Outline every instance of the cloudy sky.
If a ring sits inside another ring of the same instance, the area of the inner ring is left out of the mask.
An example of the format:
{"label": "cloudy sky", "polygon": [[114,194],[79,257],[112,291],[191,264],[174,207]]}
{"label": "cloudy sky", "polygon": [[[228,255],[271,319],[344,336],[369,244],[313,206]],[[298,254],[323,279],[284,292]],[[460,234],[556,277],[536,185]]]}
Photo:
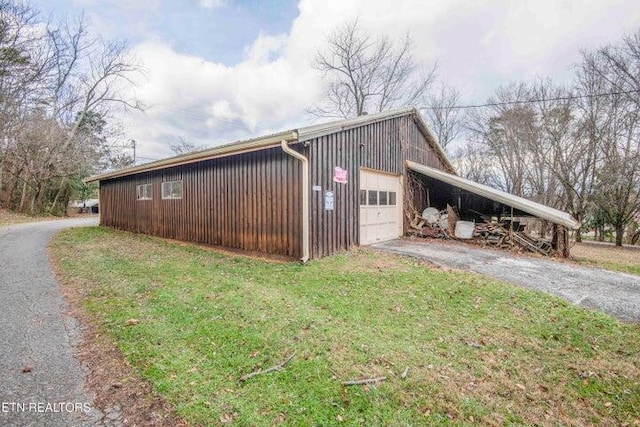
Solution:
{"label": "cloudy sky", "polygon": [[169,145],[180,138],[198,145],[210,146],[310,124],[313,119],[305,111],[321,94],[322,80],[309,64],[333,28],[357,17],[363,29],[373,35],[400,39],[408,33],[415,42],[415,59],[427,66],[437,61],[439,79],[460,89],[464,103],[482,103],[499,86],[543,76],[561,82],[571,80],[573,66],[579,59],[579,51],[615,42],[625,34],[640,30],[640,8],[634,0],[251,0],[34,0],[43,15],[55,19],[84,12],[94,31],[106,38],[127,39],[133,52],[146,69],[146,78],[136,90],[140,99],[151,107],[144,113],[130,113],[122,118],[126,136],[138,141],[138,154],[144,159],[156,159],[170,155]]}

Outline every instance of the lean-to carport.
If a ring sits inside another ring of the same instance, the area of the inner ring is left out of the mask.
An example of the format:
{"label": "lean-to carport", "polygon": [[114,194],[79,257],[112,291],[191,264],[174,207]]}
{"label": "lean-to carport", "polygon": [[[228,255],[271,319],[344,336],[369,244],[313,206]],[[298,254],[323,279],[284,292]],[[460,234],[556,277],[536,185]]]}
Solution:
{"label": "lean-to carport", "polygon": [[531,216],[548,221],[554,225],[553,239],[552,244],[565,256],[569,255],[567,229],[578,229],[579,224],[570,214],[548,206],[486,186],[444,171],[439,170],[411,161],[406,162],[408,168],[426,178],[425,182],[430,190],[429,194],[432,204],[450,204],[457,207],[463,219],[471,219],[478,212],[494,215],[503,215],[508,213],[518,216]]}

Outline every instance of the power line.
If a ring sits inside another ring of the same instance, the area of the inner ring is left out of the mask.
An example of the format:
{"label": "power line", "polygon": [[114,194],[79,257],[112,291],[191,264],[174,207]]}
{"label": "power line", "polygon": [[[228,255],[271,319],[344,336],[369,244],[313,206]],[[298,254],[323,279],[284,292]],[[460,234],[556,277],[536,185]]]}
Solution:
{"label": "power line", "polygon": [[627,95],[640,92],[639,88],[634,90],[602,93],[582,95],[572,95],[550,98],[543,98],[523,100],[509,101],[470,105],[458,105],[443,107],[420,107],[420,110],[431,110],[454,109],[467,109],[499,106],[514,105],[518,105],[543,102],[548,101],[567,101],[579,99],[594,98],[618,95]]}
{"label": "power line", "polygon": [[217,117],[210,113],[200,108],[192,108],[162,105],[154,105],[149,108],[149,110],[155,109],[158,110],[163,110],[169,113],[182,115],[184,118],[198,120],[207,121],[211,120],[230,128],[245,131],[247,130],[247,126],[242,119],[242,117],[234,118],[225,118]]}

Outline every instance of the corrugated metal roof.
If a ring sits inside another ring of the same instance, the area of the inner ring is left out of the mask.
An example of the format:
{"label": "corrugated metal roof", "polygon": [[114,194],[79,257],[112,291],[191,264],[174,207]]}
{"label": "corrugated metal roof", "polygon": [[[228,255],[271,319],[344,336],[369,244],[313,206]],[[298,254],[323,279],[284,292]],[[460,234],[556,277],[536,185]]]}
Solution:
{"label": "corrugated metal roof", "polygon": [[450,171],[455,171],[446,155],[422,119],[417,109],[413,107],[407,107],[399,109],[329,122],[300,128],[251,139],[236,142],[216,147],[169,158],[93,176],[84,181],[92,182],[135,174],[175,166],[252,151],[275,147],[284,139],[291,142],[304,142],[325,135],[383,120],[412,114],[422,132],[431,140],[440,158]]}
{"label": "corrugated metal roof", "polygon": [[530,200],[504,192],[470,180],[424,165],[409,161],[407,161],[407,165],[411,170],[478,195],[514,208],[540,218],[547,220],[556,224],[563,225],[571,229],[577,229],[580,225],[570,214]]}
{"label": "corrugated metal roof", "polygon": [[346,119],[341,119],[329,122],[309,126],[298,129],[299,137],[300,142],[301,142],[344,130],[366,125],[381,120],[385,120],[410,114],[416,111],[412,106],[378,113],[364,115]]}
{"label": "corrugated metal roof", "polygon": [[247,140],[240,141],[212,148],[173,157],[140,165],[130,167],[86,178],[85,182],[92,182],[114,178],[176,166],[227,156],[279,146],[282,140],[293,141],[297,141],[297,133],[292,130],[278,133]]}

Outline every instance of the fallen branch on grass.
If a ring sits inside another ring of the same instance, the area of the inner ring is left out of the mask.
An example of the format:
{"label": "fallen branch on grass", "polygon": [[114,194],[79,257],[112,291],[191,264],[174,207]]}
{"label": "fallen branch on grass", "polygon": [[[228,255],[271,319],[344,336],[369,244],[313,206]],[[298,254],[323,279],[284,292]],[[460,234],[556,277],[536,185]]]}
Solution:
{"label": "fallen branch on grass", "polygon": [[384,381],[388,378],[384,377],[377,377],[375,378],[371,378],[359,380],[346,381],[342,382],[342,385],[349,386],[354,385],[358,385],[373,384]]}
{"label": "fallen branch on grass", "polygon": [[407,377],[409,371],[409,367],[407,366],[401,375],[401,378],[404,379]]}
{"label": "fallen branch on grass", "polygon": [[282,362],[274,366],[264,370],[260,369],[245,375],[239,378],[239,381],[242,382],[246,381],[251,378],[258,375],[278,370],[282,370],[293,358],[297,352],[294,352],[286,359]]}

